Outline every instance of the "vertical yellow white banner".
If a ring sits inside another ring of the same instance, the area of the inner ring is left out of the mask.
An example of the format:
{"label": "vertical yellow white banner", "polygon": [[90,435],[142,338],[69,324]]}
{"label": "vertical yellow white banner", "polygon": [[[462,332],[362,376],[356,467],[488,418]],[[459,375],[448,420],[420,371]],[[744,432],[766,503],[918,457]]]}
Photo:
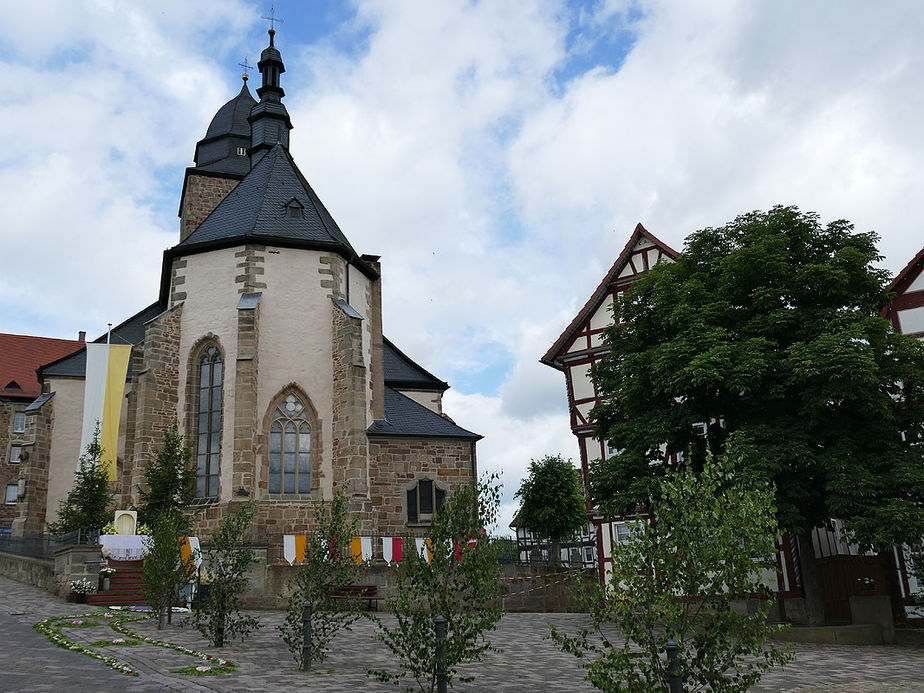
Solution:
{"label": "vertical yellow white banner", "polygon": [[117,478],[116,460],[118,449],[118,437],[120,417],[128,366],[132,347],[128,345],[112,345],[91,343],[86,345],[86,371],[83,421],[80,454],[84,454],[88,445],[92,442],[97,423],[100,427],[100,446],[102,450],[100,465],[107,470],[110,481]]}

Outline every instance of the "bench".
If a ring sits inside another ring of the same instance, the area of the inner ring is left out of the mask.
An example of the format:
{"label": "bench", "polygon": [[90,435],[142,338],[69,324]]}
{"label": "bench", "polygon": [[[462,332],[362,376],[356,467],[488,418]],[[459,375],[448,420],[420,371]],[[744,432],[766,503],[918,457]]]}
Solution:
{"label": "bench", "polygon": [[385,598],[378,594],[378,586],[375,584],[354,584],[340,587],[333,591],[329,596],[330,600],[347,601],[353,600],[365,602],[368,610],[373,610],[373,604],[378,611],[378,602]]}

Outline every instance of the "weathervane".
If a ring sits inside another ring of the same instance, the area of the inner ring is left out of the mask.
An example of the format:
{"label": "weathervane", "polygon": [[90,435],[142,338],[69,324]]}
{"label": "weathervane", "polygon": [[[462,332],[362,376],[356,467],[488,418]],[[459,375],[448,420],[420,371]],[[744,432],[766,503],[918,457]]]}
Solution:
{"label": "weathervane", "polygon": [[275,34],[275,23],[285,23],[282,19],[275,17],[275,13],[274,6],[271,5],[271,8],[269,16],[266,15],[260,16],[264,19],[268,20],[271,24],[270,31]]}
{"label": "weathervane", "polygon": [[244,73],[242,75],[242,79],[246,82],[249,78],[249,71],[253,69],[253,66],[248,63],[246,54],[242,62],[237,64],[244,69]]}

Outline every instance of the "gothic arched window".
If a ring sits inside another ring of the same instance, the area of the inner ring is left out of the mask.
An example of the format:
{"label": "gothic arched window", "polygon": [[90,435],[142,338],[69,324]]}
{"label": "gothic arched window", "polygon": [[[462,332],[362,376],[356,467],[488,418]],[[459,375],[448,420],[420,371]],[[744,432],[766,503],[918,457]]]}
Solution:
{"label": "gothic arched window", "polygon": [[270,494],[287,493],[310,493],[311,440],[310,427],[305,406],[296,395],[289,394],[276,408],[273,414],[269,438],[269,471],[268,486]]}
{"label": "gothic arched window", "polygon": [[196,496],[200,498],[213,498],[218,496],[222,402],[222,357],[218,347],[210,346],[203,351],[198,363],[199,371],[197,401],[197,432],[196,445],[197,477]]}

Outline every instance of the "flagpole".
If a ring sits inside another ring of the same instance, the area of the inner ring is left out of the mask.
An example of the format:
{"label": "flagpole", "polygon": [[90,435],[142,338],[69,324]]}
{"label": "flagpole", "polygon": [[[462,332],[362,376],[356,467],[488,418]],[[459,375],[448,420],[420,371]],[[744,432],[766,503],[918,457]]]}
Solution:
{"label": "flagpole", "polygon": [[111,336],[111,331],[112,323],[107,323],[108,328],[107,329],[107,346],[111,345],[110,344]]}

